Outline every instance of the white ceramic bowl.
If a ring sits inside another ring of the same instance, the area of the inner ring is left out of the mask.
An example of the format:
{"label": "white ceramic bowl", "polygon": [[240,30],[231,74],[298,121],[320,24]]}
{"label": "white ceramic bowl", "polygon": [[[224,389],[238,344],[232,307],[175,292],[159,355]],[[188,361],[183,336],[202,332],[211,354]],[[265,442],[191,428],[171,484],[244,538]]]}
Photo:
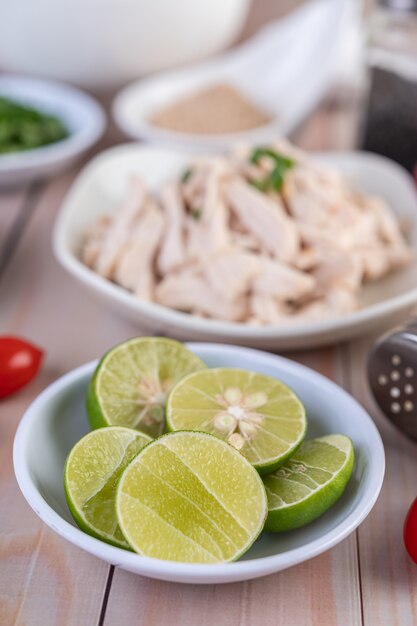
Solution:
{"label": "white ceramic bowl", "polygon": [[382,485],[385,464],[383,444],[371,418],[357,402],[337,385],[310,369],[284,358],[244,348],[209,344],[190,344],[189,347],[211,367],[226,366],[255,370],[281,379],[294,389],[305,405],[308,417],[308,438],[338,432],[352,438],[355,450],[355,462],[353,474],[346,490],[338,503],[323,516],[304,528],[281,534],[264,532],[242,559],[237,562],[217,565],[192,565],[147,558],[109,545],[86,534],[76,527],[67,507],[63,487],[63,469],[66,456],[75,442],[89,430],[85,407],[86,388],[97,363],[90,363],[76,369],[59,379],[45,390],[26,411],[17,431],[14,444],[14,467],[17,480],[24,496],[37,515],[53,530],[67,540],[106,561],[138,574],[169,581],[192,583],[223,583],[259,577],[284,569],[313,557],[332,547],[346,537],[363,521],[374,505]]}
{"label": "white ceramic bowl", "polygon": [[43,0],[32,2],[24,0],[0,2],[0,57],[2,67],[10,71],[23,72],[71,82],[92,89],[113,89],[144,74],[190,62],[217,52],[231,43],[242,27],[248,11],[250,0],[212,0],[205,2],[190,0],[74,0],[67,1]]}
{"label": "white ceramic bowl", "polygon": [[[283,18],[270,22],[250,39],[226,52],[207,61],[153,76],[129,84],[117,94],[113,104],[113,115],[118,125],[130,138],[144,140],[162,145],[183,146],[196,151],[225,149],[240,142],[266,142],[270,136],[286,135],[294,130],[322,98],[337,68],[339,40],[345,41],[346,27],[343,32],[344,37],[338,35],[349,17],[348,12],[352,0],[309,0]],[[187,133],[165,129],[153,124],[151,120],[153,114],[188,96],[206,88],[211,84],[228,83],[270,115],[271,121],[263,126],[241,132],[217,134]],[[316,71],[311,71],[313,64]]]}
{"label": "white ceramic bowl", "polygon": [[61,141],[42,147],[16,153],[0,155],[0,186],[9,186],[24,183],[37,178],[51,177],[72,164],[86,152],[91,146],[95,144],[104,132],[106,121],[105,115],[99,104],[87,94],[79,90],[61,83],[36,79],[22,76],[2,75],[0,79],[0,96],[5,96],[44,112],[55,115],[64,122],[69,131],[69,137]]}
{"label": "white ceramic bowl", "polygon": [[[129,176],[134,172],[141,174],[152,188],[157,188],[161,182],[181,173],[191,157],[188,153],[127,144],[106,151],[95,157],[80,175],[65,200],[55,225],[53,240],[55,254],[60,263],[96,297],[136,323],[140,329],[150,333],[165,334],[187,340],[206,340],[240,344],[267,349],[303,349],[350,338],[374,329],[380,324],[394,323],[417,303],[417,261],[413,262],[409,267],[365,288],[363,294],[363,308],[351,314],[329,320],[259,327],[200,318],[139,299],[126,290],[94,273],[79,260],[82,235],[86,227],[101,214],[110,213],[118,207],[126,192]],[[417,255],[417,196],[412,179],[401,167],[383,157],[359,152],[343,153],[322,153],[317,155],[318,160],[332,165],[345,174],[356,188],[385,197],[399,218],[406,221],[409,241]]]}

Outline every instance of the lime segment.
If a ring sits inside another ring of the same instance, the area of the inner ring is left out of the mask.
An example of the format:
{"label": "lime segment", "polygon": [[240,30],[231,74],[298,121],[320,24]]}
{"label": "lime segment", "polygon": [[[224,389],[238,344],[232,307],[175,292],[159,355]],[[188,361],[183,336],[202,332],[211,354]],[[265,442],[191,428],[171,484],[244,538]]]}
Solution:
{"label": "lime segment", "polygon": [[273,531],[285,531],[300,527],[312,521],[324,513],[339,499],[346,487],[353,469],[354,459],[354,451],[352,443],[348,437],[341,435],[331,435],[304,442],[291,459],[273,473],[264,477],[268,500],[268,516],[266,528]]}
{"label": "lime segment", "polygon": [[121,427],[110,427],[94,431],[86,435],[74,446],[69,454],[65,465],[64,476],[64,487],[69,508],[76,522],[85,532],[114,545],[129,549],[128,545],[119,529],[115,509],[115,498],[116,488],[119,478],[130,461],[150,442],[151,438],[137,431]]}
{"label": "lime segment", "polygon": [[142,555],[167,560],[196,563],[215,563],[235,560],[249,548],[263,528],[267,509],[266,496],[262,481],[256,471],[239,453],[226,443],[205,433],[189,432],[179,432],[166,435],[153,442],[142,451],[124,472],[117,489],[116,506],[120,527],[132,548]]}
{"label": "lime segment", "polygon": [[172,391],[167,401],[167,425],[170,430],[192,430],[203,431],[220,437],[235,447],[262,473],[271,471],[283,463],[302,442],[306,428],[306,419],[304,407],[293,391],[277,379],[257,373],[239,369],[220,368],[202,370],[191,374],[179,382]]}
{"label": "lime segment", "polygon": [[97,428],[112,425],[136,428],[155,438],[165,430],[165,405],[167,396],[173,386],[183,377],[191,372],[204,368],[204,363],[195,355],[179,342],[170,339],[156,338],[135,338],[117,346],[107,353],[100,362],[90,383],[87,402],[87,409],[92,427]]}

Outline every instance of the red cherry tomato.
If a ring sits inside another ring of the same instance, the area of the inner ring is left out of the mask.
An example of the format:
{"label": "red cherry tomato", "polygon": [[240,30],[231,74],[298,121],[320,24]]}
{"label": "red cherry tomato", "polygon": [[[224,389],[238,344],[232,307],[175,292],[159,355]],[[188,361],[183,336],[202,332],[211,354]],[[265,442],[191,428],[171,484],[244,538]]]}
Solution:
{"label": "red cherry tomato", "polygon": [[24,340],[17,337],[0,336],[0,398],[3,398],[19,390],[27,384],[35,377],[39,370],[43,355],[43,351]]}
{"label": "red cherry tomato", "polygon": [[405,519],[404,526],[404,534],[403,532],[405,546],[408,553],[412,560],[417,564],[417,497],[412,504],[409,510]]}

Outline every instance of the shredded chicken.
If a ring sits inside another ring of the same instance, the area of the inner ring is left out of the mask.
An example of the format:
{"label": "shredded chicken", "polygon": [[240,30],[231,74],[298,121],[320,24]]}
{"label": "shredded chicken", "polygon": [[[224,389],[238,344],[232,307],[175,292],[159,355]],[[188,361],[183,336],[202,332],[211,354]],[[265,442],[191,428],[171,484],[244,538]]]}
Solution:
{"label": "shredded chicken", "polygon": [[178,179],[166,183],[158,194],[150,195],[140,178],[134,177],[124,203],[112,216],[102,216],[86,230],[81,258],[92,270],[124,287],[139,297],[194,315],[228,321],[259,325],[317,321],[350,313],[359,307],[361,290],[365,282],[379,279],[386,274],[409,263],[411,253],[392,210],[383,199],[367,196],[354,189],[339,173],[321,165],[286,140],[280,139],[269,146],[253,149],[241,146],[228,157],[197,157]]}
{"label": "shredded chicken", "polygon": [[163,237],[158,257],[157,268],[160,273],[164,275],[176,269],[184,264],[186,255],[184,237],[184,223],[185,213],[182,201],[181,193],[178,185],[171,183],[166,186],[162,191],[161,196],[161,201],[166,219]]}
{"label": "shredded chicken", "polygon": [[145,185],[139,177],[136,177],[131,180],[131,190],[124,205],[122,205],[116,214],[111,225],[107,229],[102,242],[101,248],[96,257],[93,267],[98,273],[107,278],[112,278],[122,251],[129,238],[134,225],[144,207],[147,197]]}
{"label": "shredded chicken", "polygon": [[156,301],[163,305],[186,311],[191,311],[207,316],[229,321],[243,321],[247,315],[245,298],[231,298],[223,297],[213,290],[200,272],[195,269],[189,269],[178,273],[170,275],[163,279],[156,289]]}
{"label": "shredded chicken", "polygon": [[266,252],[283,261],[289,262],[294,261],[299,250],[299,235],[295,224],[287,215],[280,198],[272,198],[252,187],[243,179],[238,178],[231,181],[226,189],[226,198],[244,227],[258,239]]}
{"label": "shredded chicken", "polygon": [[148,300],[152,299],[155,280],[155,275],[153,266],[163,230],[164,220],[162,212],[152,200],[139,220],[120,254],[120,259],[114,274],[115,281],[124,287],[131,290],[138,296]]}

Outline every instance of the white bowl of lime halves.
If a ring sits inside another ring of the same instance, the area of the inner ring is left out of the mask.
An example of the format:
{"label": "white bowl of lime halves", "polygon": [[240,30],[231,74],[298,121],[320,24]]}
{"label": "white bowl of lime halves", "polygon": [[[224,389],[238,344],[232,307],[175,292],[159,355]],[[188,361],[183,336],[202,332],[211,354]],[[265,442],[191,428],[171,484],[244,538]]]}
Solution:
{"label": "white bowl of lime halves", "polygon": [[17,479],[24,496],[37,515],[53,530],[71,543],[108,562],[135,573],[163,580],[188,583],[222,583],[256,578],[282,570],[313,557],[332,547],[349,535],[365,518],[373,507],[382,485],[385,464],[383,444],[371,418],[355,400],[333,382],[303,366],[283,358],[245,348],[211,344],[189,344],[190,348],[210,367],[237,367],[260,372],[281,379],[295,391],[306,407],[308,418],[308,438],[334,433],[341,433],[351,437],[355,451],[355,463],[352,476],[346,489],[339,501],[324,515],[312,523],[297,530],[279,534],[264,532],[245,555],[237,562],[217,564],[188,564],[149,558],[107,544],[85,533],[76,526],[67,507],[63,483],[63,470],[66,457],[71,448],[89,429],[85,408],[85,398],[88,384],[97,363],[89,363],[72,371],[47,388],[28,409],[17,431],[14,447],[14,466]]}

